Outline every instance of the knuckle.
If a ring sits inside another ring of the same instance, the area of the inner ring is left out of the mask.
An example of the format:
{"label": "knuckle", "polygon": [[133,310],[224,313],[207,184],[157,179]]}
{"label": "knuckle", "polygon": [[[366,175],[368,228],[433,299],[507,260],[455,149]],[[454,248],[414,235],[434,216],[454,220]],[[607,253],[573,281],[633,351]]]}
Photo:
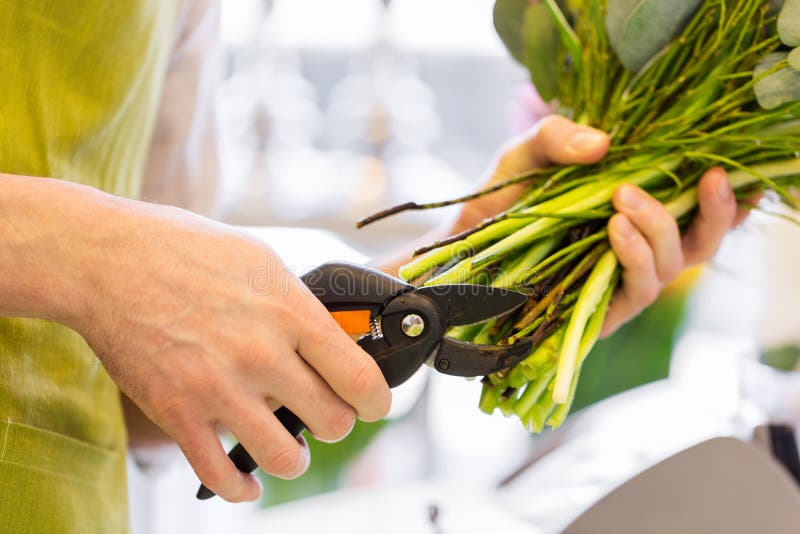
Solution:
{"label": "knuckle", "polygon": [[208,468],[202,468],[197,474],[204,485],[227,500],[235,497],[235,495],[231,495],[227,490],[226,485],[226,477],[221,471]]}
{"label": "knuckle", "polygon": [[188,408],[189,400],[181,396],[170,395],[161,397],[156,396],[152,399],[151,404],[154,412],[161,421],[169,422],[173,425],[187,425],[190,416]]}
{"label": "knuckle", "polygon": [[678,228],[676,220],[665,211],[659,203],[659,211],[654,211],[651,220],[651,226],[655,235],[660,236],[665,236],[671,233],[678,234]]}
{"label": "knuckle", "polygon": [[297,305],[287,305],[281,307],[275,312],[273,316],[278,318],[278,323],[292,346],[296,347],[297,343],[303,335],[308,335],[303,326],[308,322],[309,313],[304,313],[301,307]]}
{"label": "knuckle", "polygon": [[355,411],[350,407],[345,405],[331,413],[329,417],[329,421],[325,428],[326,435],[321,437],[331,440],[340,440],[346,437],[351,431],[355,424],[356,418]]}
{"label": "knuckle", "polygon": [[187,459],[194,469],[201,482],[215,493],[227,501],[234,502],[241,500],[241,489],[235,485],[233,480],[224,468],[216,467],[213,461],[213,454],[209,453],[205,448],[199,447],[194,447],[190,445],[181,447]]}
{"label": "knuckle", "polygon": [[630,268],[636,271],[641,271],[647,269],[653,262],[653,257],[652,250],[646,244],[637,244],[639,245],[632,246],[629,252],[629,262]]}
{"label": "knuckle", "polygon": [[660,293],[660,288],[657,283],[653,282],[643,286],[640,292],[641,303],[643,307],[647,306],[653,303],[658,297]]}
{"label": "knuckle", "polygon": [[275,453],[270,457],[264,469],[269,473],[284,478],[294,478],[299,475],[302,462],[302,453],[299,444],[293,447],[286,448]]}
{"label": "knuckle", "polygon": [[542,139],[546,139],[553,136],[566,126],[569,121],[560,115],[549,115],[539,121],[538,136]]}
{"label": "knuckle", "polygon": [[361,365],[352,380],[352,386],[353,390],[359,397],[366,398],[370,397],[373,391],[377,389],[377,381],[372,368],[365,363]]}
{"label": "knuckle", "polygon": [[662,274],[661,281],[665,283],[670,281],[679,275],[682,269],[683,265],[682,258],[679,262],[678,260],[669,263]]}
{"label": "knuckle", "polygon": [[697,245],[696,233],[691,231],[683,238],[682,244],[683,256],[685,265],[693,265],[702,261],[699,249]]}
{"label": "knuckle", "polygon": [[693,262],[698,263],[705,262],[711,260],[715,255],[719,247],[719,243],[710,240],[706,240],[701,243],[695,243],[695,246],[693,250]]}
{"label": "knuckle", "polygon": [[367,407],[370,414],[376,412],[375,417],[380,418],[388,413],[388,407],[386,402],[388,386],[385,380],[375,366],[365,362],[353,377],[352,382],[352,389],[357,398]]}
{"label": "knuckle", "polygon": [[198,395],[208,395],[214,397],[218,396],[222,391],[222,384],[217,374],[209,372],[207,373],[197,373],[192,378],[192,391]]}
{"label": "knuckle", "polygon": [[680,274],[685,264],[684,252],[679,246],[674,251],[661,257],[658,263],[658,278],[661,283],[667,283]]}
{"label": "knuckle", "polygon": [[262,374],[269,373],[274,373],[279,367],[279,360],[280,356],[279,351],[272,347],[265,346],[260,342],[255,342],[239,351],[232,358],[235,362],[236,371],[242,373],[246,376],[250,376],[254,373]]}

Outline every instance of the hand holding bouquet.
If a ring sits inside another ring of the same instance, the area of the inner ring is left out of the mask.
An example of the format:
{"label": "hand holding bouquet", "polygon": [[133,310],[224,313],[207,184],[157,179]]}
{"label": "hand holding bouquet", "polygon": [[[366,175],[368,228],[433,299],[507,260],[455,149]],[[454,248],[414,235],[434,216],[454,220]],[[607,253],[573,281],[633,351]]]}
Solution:
{"label": "hand holding bouquet", "polygon": [[709,166],[718,165],[726,169],[737,200],[770,190],[788,206],[797,207],[787,188],[800,178],[800,51],[796,47],[800,45],[800,1],[736,0],[496,0],[495,27],[512,55],[526,66],[538,91],[559,113],[581,124],[609,132],[611,143],[607,156],[597,163],[555,166],[527,171],[485,191],[449,202],[425,205],[409,203],[374,216],[368,222],[408,209],[423,209],[467,200],[518,184],[526,184],[526,191],[510,208],[453,237],[420,250],[419,257],[400,271],[403,277],[418,284],[477,283],[524,290],[531,296],[527,305],[517,313],[479,325],[454,329],[450,335],[469,342],[508,344],[532,335],[536,348],[527,359],[515,367],[485,378],[480,405],[488,413],[497,408],[519,417],[525,426],[535,431],[561,424],[569,411],[582,364],[600,334],[610,304],[620,283],[621,267],[609,240],[609,224],[617,225],[614,199],[623,184],[636,185],[664,204],[684,233],[698,210],[698,185]]}

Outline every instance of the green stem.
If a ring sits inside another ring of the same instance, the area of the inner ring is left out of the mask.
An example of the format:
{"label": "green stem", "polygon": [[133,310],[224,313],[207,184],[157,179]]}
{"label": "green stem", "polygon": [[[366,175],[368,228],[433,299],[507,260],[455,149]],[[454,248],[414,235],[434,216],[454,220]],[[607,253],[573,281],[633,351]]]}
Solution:
{"label": "green stem", "polygon": [[580,344],[587,322],[601,301],[613,277],[618,264],[617,258],[612,250],[608,250],[598,261],[582,289],[566,331],[559,357],[558,365],[553,394],[554,402],[562,404],[568,400],[569,389],[579,356]]}
{"label": "green stem", "polygon": [[614,275],[596,308],[588,322],[580,343],[579,352],[579,358],[576,371],[571,381],[568,397],[565,403],[558,405],[548,421],[548,425],[556,429],[563,423],[571,408],[574,398],[582,365],[597,341],[603,326],[611,299],[616,289],[619,276],[619,269],[615,269]]}
{"label": "green stem", "polygon": [[539,263],[550,254],[553,250],[564,237],[564,232],[560,232],[552,237],[544,239],[538,242],[526,252],[521,260],[510,270],[501,272],[495,279],[492,284],[494,287],[509,288],[520,285],[531,268]]}
{"label": "green stem", "polygon": [[535,381],[528,384],[525,390],[522,394],[515,402],[512,409],[520,418],[524,417],[534,406],[538,401],[555,375],[555,366],[543,374],[538,377]]}
{"label": "green stem", "polygon": [[[583,186],[530,209],[560,213],[568,213],[577,212],[599,208],[610,201],[616,189],[624,183],[630,183],[642,187],[655,182],[664,177],[661,167],[673,171],[677,168],[682,160],[682,156],[669,156],[659,163],[658,168],[648,168],[634,172],[622,178]],[[539,219],[483,250],[470,259],[474,268],[495,262],[509,252],[528,245],[537,239],[545,232],[558,223],[558,219],[545,218]]]}
{"label": "green stem", "polygon": [[[729,182],[735,191],[761,182],[764,177],[774,180],[785,177],[800,176],[800,158],[790,159],[758,165],[746,169],[729,172],[728,177]],[[678,220],[698,206],[697,187],[692,187],[683,192],[675,199],[664,206]]]}
{"label": "green stem", "polygon": [[498,403],[503,390],[488,382],[483,384],[483,387],[479,404],[479,409],[485,413],[492,414]]}

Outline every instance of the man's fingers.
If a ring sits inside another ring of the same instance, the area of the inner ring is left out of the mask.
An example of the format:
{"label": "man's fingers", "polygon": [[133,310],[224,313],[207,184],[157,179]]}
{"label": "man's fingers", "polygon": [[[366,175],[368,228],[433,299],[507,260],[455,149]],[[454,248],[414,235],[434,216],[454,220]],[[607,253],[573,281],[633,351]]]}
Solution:
{"label": "man's fingers", "polygon": [[313,317],[306,318],[306,323],[299,330],[300,334],[297,351],[307,363],[311,365],[340,398],[354,408],[360,419],[367,421],[375,421],[385,417],[391,406],[391,393],[387,383],[374,359],[359,347],[341,328],[327,311],[313,296],[303,295],[308,301],[308,311],[316,310]]}
{"label": "man's fingers", "polygon": [[688,264],[700,263],[709,260],[716,252],[725,234],[733,225],[737,210],[734,194],[723,169],[719,168],[713,168],[706,173],[698,185],[698,200],[699,206],[698,213],[683,239],[683,248],[685,260]]}
{"label": "man's fingers", "polygon": [[289,434],[263,400],[259,399],[240,399],[240,409],[233,413],[226,414],[223,422],[247,451],[263,471],[274,476],[285,479],[292,479],[301,476],[310,466],[310,454],[306,445]]}
{"label": "man's fingers", "polygon": [[[607,153],[610,142],[608,135],[601,131],[590,127],[579,125],[561,116],[551,115],[539,121],[533,128],[508,142],[503,148],[492,167],[492,174],[481,188],[490,187],[530,170],[545,167],[554,163],[566,164],[593,163],[601,159]],[[485,218],[493,216],[511,206],[526,189],[527,184],[517,184],[502,189],[490,195],[467,202],[463,205],[460,221],[470,221],[462,227],[467,229]],[[461,224],[456,227],[462,229]]]}
{"label": "man's fingers", "polygon": [[606,133],[591,127],[579,125],[570,120],[558,115],[552,115],[541,120],[529,131],[509,143],[500,158],[492,181],[498,181],[509,178],[526,171],[555,163],[562,164],[584,164],[593,163],[601,159],[608,151],[610,140]]}
{"label": "man's fingers", "polygon": [[262,491],[260,482],[252,475],[240,472],[228,457],[219,440],[215,427],[210,423],[205,423],[201,425],[194,425],[170,435],[181,437],[176,441],[202,483],[216,494],[225,500],[231,502],[254,501],[260,497]]}
{"label": "man's fingers", "polygon": [[653,253],[647,241],[626,216],[620,213],[613,216],[609,223],[609,239],[623,269],[622,285],[614,297],[603,327],[602,336],[608,335],[629,319],[655,300],[660,292],[661,285],[657,275]]}
{"label": "man's fingers", "polygon": [[289,379],[275,382],[268,394],[271,399],[276,399],[298,416],[305,424],[310,432],[318,439],[329,442],[339,441],[348,435],[354,426],[356,417],[354,409],[336,395],[329,385],[301,358],[287,348],[281,358],[281,370]]}
{"label": "man's fingers", "polygon": [[561,116],[554,115],[544,119],[537,135],[543,151],[544,163],[573,164],[587,164],[596,162],[606,155],[611,142],[607,134],[600,130],[586,126],[579,125]]}
{"label": "man's fingers", "polygon": [[742,206],[737,204],[737,209],[732,226],[735,228],[743,223],[751,213],[753,207],[757,206],[757,205],[763,196],[763,193],[759,193],[743,200],[742,203],[748,206]]}
{"label": "man's fingers", "polygon": [[676,276],[683,267],[684,263],[681,245],[680,231],[675,220],[660,202],[636,186],[630,185],[623,185],[616,190],[613,199],[615,209],[626,216],[647,240],[653,252],[658,279],[663,283],[667,282]]}

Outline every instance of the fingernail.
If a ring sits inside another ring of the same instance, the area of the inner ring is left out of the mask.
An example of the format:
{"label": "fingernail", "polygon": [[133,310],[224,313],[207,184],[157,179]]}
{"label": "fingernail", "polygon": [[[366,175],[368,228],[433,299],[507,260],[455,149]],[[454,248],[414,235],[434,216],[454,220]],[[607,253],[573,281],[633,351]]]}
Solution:
{"label": "fingernail", "polygon": [[722,176],[719,182],[718,187],[718,195],[721,200],[726,201],[731,197],[733,193],[730,184],[725,176]]}
{"label": "fingernail", "polygon": [[257,486],[257,490],[256,492],[249,501],[256,501],[260,499],[263,493],[263,485],[257,477],[253,476],[253,478],[255,481]]}
{"label": "fingernail", "polygon": [[302,453],[302,457],[301,466],[296,476],[300,476],[304,474],[308,470],[310,466],[310,451],[307,445],[301,447]]}
{"label": "fingernail", "polygon": [[614,230],[618,235],[620,237],[626,240],[632,238],[634,234],[634,229],[632,225],[628,219],[624,216],[618,216],[614,218]]}
{"label": "fingernail", "polygon": [[623,207],[631,211],[637,211],[643,207],[644,203],[644,199],[641,192],[635,187],[628,185],[622,185],[619,194],[619,199]]}
{"label": "fingernail", "polygon": [[568,148],[573,152],[582,153],[589,152],[599,147],[605,140],[605,138],[603,134],[588,129],[579,131],[572,136],[569,142]]}

